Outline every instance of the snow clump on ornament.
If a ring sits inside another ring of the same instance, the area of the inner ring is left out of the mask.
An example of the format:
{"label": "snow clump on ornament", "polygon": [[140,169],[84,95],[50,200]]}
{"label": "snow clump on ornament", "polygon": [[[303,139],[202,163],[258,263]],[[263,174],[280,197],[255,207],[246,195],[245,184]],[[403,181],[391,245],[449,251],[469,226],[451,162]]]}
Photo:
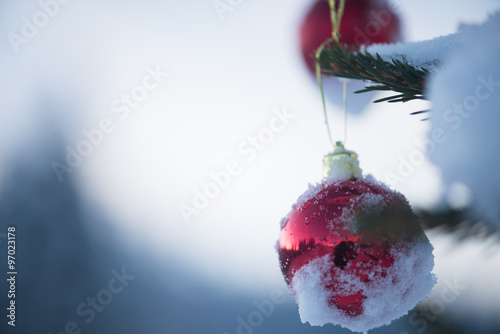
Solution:
{"label": "snow clump on ornament", "polygon": [[322,182],[309,188],[294,204],[290,213],[282,221],[278,251],[283,275],[298,304],[301,321],[320,326],[327,323],[338,324],[353,331],[363,332],[386,324],[404,315],[429,294],[437,280],[431,272],[434,265],[433,249],[404,196],[390,189],[370,176],[362,177],[355,153],[344,149],[339,142],[334,153],[325,157],[325,177]]}

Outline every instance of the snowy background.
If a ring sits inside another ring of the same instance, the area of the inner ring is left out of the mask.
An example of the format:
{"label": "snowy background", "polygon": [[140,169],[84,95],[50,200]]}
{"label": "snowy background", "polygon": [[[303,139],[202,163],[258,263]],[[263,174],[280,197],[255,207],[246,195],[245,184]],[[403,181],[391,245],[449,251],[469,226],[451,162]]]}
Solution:
{"label": "snowy background", "polygon": [[[322,156],[331,149],[324,128],[319,93],[302,60],[298,47],[298,26],[311,1],[239,1],[221,19],[210,1],[72,1],[60,5],[54,16],[15,51],[8,39],[10,33],[21,34],[25,16],[31,19],[42,9],[37,1],[0,1],[0,52],[2,109],[0,117],[0,247],[5,251],[7,226],[17,225],[18,293],[17,328],[8,328],[3,314],[0,333],[61,333],[73,320],[84,333],[236,333],[240,318],[246,321],[262,302],[281,291],[286,299],[250,331],[257,333],[341,333],[347,331],[330,325],[321,328],[300,324],[297,308],[283,280],[274,247],[279,234],[279,222],[309,183],[321,179]],[[422,314],[416,312],[372,333],[498,333],[500,254],[498,246],[474,239],[455,246],[453,239],[431,232],[439,281]],[[388,183],[387,172],[394,173],[425,138],[431,123],[407,114],[428,107],[426,102],[369,105],[363,114],[349,117],[347,147],[358,152],[363,170]],[[500,1],[425,1],[393,1],[402,19],[405,41],[425,40],[457,31],[461,23],[480,23],[500,8]],[[428,160],[392,186],[406,195],[414,207],[432,207],[438,204],[447,181]],[[54,160],[64,164],[68,146],[74,149],[86,138],[82,132],[97,128],[107,119],[114,127],[60,183],[52,167]],[[135,278],[88,322],[74,310],[109,286],[114,271],[123,271]],[[178,208],[191,204],[197,190],[212,182],[211,174],[225,170],[235,161],[240,168],[213,198],[186,221]],[[249,152],[251,138],[263,130],[284,110],[291,115],[288,124],[257,150]],[[167,73],[127,114],[122,95],[140,91],[146,76],[156,69]],[[328,105],[335,139],[341,139],[343,121],[338,106]],[[6,304],[7,286],[4,278],[0,282],[2,310]]]}

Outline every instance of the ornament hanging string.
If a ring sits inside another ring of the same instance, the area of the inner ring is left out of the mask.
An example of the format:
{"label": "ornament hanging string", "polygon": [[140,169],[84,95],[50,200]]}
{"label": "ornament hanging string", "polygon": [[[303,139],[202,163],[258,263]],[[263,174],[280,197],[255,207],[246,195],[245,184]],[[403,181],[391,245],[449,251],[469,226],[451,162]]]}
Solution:
{"label": "ornament hanging string", "polygon": [[[330,15],[332,27],[332,37],[322,43],[315,53],[315,61],[316,77],[320,90],[325,121],[329,139],[333,147],[336,147],[333,141],[328,121],[323,85],[322,86],[321,70],[319,60],[322,52],[327,44],[333,41],[339,44],[340,34],[340,24],[344,10],[345,4],[345,0],[340,0],[339,2],[338,11],[335,7],[335,0],[328,0],[330,11]],[[343,85],[343,97],[344,105],[343,103],[344,113],[344,143],[345,143],[347,136],[347,82],[344,78]]]}
{"label": "ornament hanging string", "polygon": [[343,80],[343,101],[344,123],[344,142],[343,140],[344,145],[346,144],[347,136],[347,80],[345,77]]}

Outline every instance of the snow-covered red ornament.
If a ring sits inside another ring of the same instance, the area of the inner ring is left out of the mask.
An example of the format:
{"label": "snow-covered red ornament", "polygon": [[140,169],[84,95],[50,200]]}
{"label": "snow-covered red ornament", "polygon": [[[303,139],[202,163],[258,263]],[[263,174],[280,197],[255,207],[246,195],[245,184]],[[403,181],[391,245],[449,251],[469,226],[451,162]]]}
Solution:
{"label": "snow-covered red ornament", "polygon": [[370,176],[362,177],[356,154],[343,148],[339,141],[334,152],[325,157],[325,177],[322,182],[309,188],[298,200],[287,217],[283,219],[278,249],[282,273],[298,304],[301,320],[312,325],[337,324],[354,331],[362,332],[387,324],[405,314],[428,295],[435,283],[435,278],[431,271],[434,265],[433,248],[403,195],[390,189]]}

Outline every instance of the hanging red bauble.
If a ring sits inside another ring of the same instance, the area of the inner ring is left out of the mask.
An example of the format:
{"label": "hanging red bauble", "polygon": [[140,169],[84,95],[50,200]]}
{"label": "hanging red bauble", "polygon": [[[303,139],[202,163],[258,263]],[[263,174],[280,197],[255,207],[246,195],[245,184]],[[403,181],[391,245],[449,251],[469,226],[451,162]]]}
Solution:
{"label": "hanging red bauble", "polygon": [[326,177],[320,184],[313,186],[300,197],[288,215],[282,222],[278,251],[283,275],[299,305],[299,311],[302,321],[315,325],[330,323],[338,324],[355,331],[363,331],[386,324],[408,312],[431,291],[436,279],[431,272],[434,264],[431,246],[404,196],[369,177],[362,178],[355,153],[346,150],[338,142],[335,152],[325,157]]}
{"label": "hanging red bauble", "polygon": [[[376,43],[393,43],[399,41],[401,34],[400,21],[398,17],[390,7],[386,0],[346,0],[344,12],[341,22],[340,29],[340,42],[358,47],[362,45],[368,45]],[[305,61],[312,73],[315,73],[315,63],[313,57],[314,52],[321,44],[332,36],[332,30],[329,5],[327,0],[317,0],[307,14],[300,28],[300,39],[302,54]]]}

